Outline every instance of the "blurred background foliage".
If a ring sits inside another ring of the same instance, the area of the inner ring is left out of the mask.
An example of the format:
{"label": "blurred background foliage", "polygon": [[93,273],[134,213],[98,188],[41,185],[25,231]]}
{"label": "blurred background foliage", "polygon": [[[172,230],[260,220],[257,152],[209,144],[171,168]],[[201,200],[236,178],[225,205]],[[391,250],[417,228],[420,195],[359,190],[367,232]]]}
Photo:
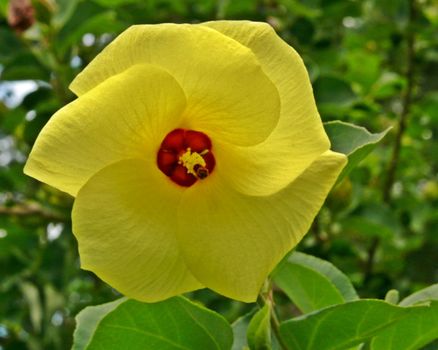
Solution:
{"label": "blurred background foliage", "polygon": [[[364,126],[374,133],[393,126],[383,143],[344,180],[332,192],[309,233],[297,249],[331,261],[350,276],[361,297],[383,297],[389,288],[397,288],[403,297],[438,280],[437,256],[438,238],[438,156],[438,3],[434,0],[191,0],[0,0],[0,349],[70,349],[75,315],[85,306],[113,300],[118,294],[90,273],[80,270],[76,244],[71,232],[70,211],[73,198],[23,175],[23,164],[40,130],[54,112],[74,98],[68,87],[69,82],[119,33],[132,24],[170,22],[197,22],[219,19],[245,19],[267,22],[301,54],[309,71],[323,122],[338,119]],[[231,302],[206,290],[192,295],[232,321],[248,307],[243,303]],[[280,306],[284,299],[280,293],[277,297]],[[285,313],[292,312],[285,306]]]}

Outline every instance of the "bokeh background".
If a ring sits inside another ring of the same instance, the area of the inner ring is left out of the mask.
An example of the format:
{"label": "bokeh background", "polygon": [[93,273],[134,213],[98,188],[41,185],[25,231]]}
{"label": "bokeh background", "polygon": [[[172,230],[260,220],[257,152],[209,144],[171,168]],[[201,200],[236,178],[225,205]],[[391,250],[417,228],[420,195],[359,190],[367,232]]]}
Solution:
{"label": "bokeh background", "polygon": [[[310,75],[323,122],[338,119],[364,126],[373,133],[394,127],[376,150],[333,190],[310,231],[297,249],[331,261],[349,276],[362,297],[383,297],[389,289],[396,288],[404,296],[438,280],[438,97],[438,2],[433,0],[188,0],[0,0],[0,349],[70,349],[75,315],[86,306],[117,299],[118,294],[90,273],[80,270],[76,243],[71,231],[70,212],[73,198],[23,175],[23,164],[39,132],[54,112],[74,98],[68,87],[70,80],[119,33],[133,24],[169,22],[197,22],[220,19],[245,19],[269,22],[282,38],[296,48],[303,58]],[[221,298],[208,290],[191,295],[232,320],[250,306]],[[281,294],[276,297],[281,308],[283,300]],[[285,313],[294,311],[285,305]]]}

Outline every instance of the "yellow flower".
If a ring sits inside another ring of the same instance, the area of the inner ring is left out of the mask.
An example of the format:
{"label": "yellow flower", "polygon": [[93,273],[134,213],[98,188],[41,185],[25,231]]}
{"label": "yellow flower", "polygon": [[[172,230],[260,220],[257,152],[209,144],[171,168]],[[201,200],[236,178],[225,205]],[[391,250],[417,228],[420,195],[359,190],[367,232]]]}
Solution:
{"label": "yellow flower", "polygon": [[69,87],[80,97],[56,113],[44,128],[36,142],[25,168],[25,173],[76,197],[72,215],[74,233],[78,241],[82,267],[95,273],[102,279],[127,296],[145,301],[157,301],[185,292],[207,287],[221,294],[242,301],[254,301],[265,278],[285,254],[298,243],[306,232],[346,161],[346,156],[332,152],[316,108],[309,79],[302,61],[296,52],[279,38],[266,23],[218,21],[194,25],[182,24],[140,25],[131,27],[119,36],[78,75]]}

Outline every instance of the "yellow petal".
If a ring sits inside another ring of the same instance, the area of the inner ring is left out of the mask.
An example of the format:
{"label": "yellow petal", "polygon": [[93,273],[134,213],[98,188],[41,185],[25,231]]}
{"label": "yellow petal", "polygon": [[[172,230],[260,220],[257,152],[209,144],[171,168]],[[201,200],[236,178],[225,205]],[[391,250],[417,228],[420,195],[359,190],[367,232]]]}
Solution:
{"label": "yellow petal", "polygon": [[104,168],[91,178],[79,192],[74,204],[73,213],[73,231],[78,241],[82,268],[93,271],[96,275],[128,297],[149,302],[159,301],[184,292],[200,288],[201,286],[188,270],[180,254],[176,239],[177,223],[176,225],[177,207],[183,190],[169,181],[155,166],[155,162],[146,162],[142,160],[132,159],[118,162]]}
{"label": "yellow petal", "polygon": [[25,167],[26,174],[51,185],[74,196],[82,185],[95,173],[106,165],[123,159],[135,157],[154,157],[164,136],[181,123],[182,115],[186,105],[184,94],[176,81],[163,69],[149,65],[136,65],[118,75],[112,77],[88,93],[63,108],[54,115],[43,129],[35,144]]}
{"label": "yellow petal", "polygon": [[265,75],[252,51],[246,47],[210,28],[190,25],[161,24],[159,25],[142,25],[134,26],[125,31],[97,56],[72,83],[70,87],[76,94],[81,95],[97,86],[106,79],[125,70],[134,64],[147,63],[159,66],[167,70],[181,85],[187,97],[188,106],[185,115],[185,127],[192,129],[202,131],[210,136],[213,140],[218,139],[237,145],[251,145],[263,141],[270,133],[278,122],[279,114],[279,98],[277,89]]}
{"label": "yellow petal", "polygon": [[264,142],[253,147],[232,147],[224,144],[218,149],[225,154],[221,159],[223,166],[228,170],[224,174],[236,189],[246,194],[253,195],[266,195],[274,193],[287,185],[306,169],[319,155],[329,149],[330,144],[322,125],[315,103],[309,78],[302,60],[293,48],[280,39],[268,24],[245,21],[218,21],[205,23],[202,25],[210,27],[230,37],[251,49],[260,63],[264,72],[276,86],[279,92],[281,103],[280,118],[278,124],[270,136]]}
{"label": "yellow petal", "polygon": [[226,186],[218,176],[190,188],[184,193],[179,210],[178,218],[180,225],[178,232],[178,239],[186,262],[193,275],[204,285],[228,297],[247,302],[255,301],[263,281],[285,254],[297,244],[308,230],[314,218],[324,201],[329,191],[346,162],[344,155],[328,151],[321,156],[290,185],[274,195],[266,197],[253,197],[244,195]]}

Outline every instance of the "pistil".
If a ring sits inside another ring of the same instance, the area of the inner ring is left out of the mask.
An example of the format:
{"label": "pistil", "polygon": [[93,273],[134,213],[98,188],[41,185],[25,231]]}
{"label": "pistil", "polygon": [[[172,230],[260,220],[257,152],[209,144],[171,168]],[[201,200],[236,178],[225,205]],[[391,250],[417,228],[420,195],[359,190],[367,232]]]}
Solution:
{"label": "pistil", "polygon": [[181,186],[188,187],[192,185],[198,180],[202,180],[208,177],[215,167],[215,159],[211,151],[212,145],[211,141],[207,135],[199,131],[180,129],[175,129],[168,134],[164,139],[157,154],[157,162],[158,168],[174,182]]}

